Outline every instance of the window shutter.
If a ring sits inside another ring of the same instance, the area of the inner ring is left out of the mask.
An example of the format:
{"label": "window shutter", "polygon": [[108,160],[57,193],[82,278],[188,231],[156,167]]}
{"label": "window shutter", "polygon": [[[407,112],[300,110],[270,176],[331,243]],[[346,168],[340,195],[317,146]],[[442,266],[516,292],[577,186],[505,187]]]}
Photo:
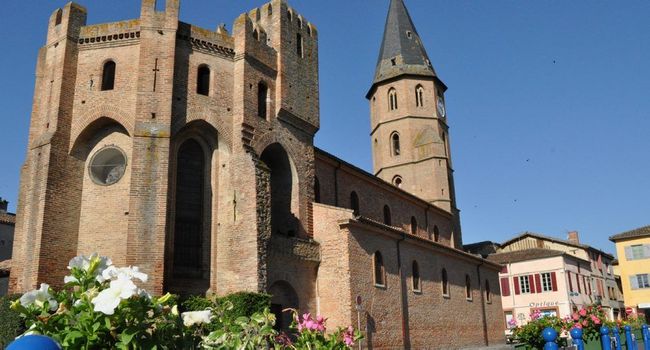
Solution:
{"label": "window shutter", "polygon": [[646,244],[645,246],[644,244],[644,258],[650,258],[650,244]]}
{"label": "window shutter", "polygon": [[519,295],[520,293],[519,281],[519,277],[513,277],[513,281],[514,287],[515,295]]}
{"label": "window shutter", "polygon": [[533,275],[529,275],[527,276],[528,278],[530,291],[531,293],[535,293],[535,288],[534,279]]}
{"label": "window shutter", "polygon": [[536,289],[537,293],[542,293],[542,286],[540,274],[535,274],[535,281]]}
{"label": "window shutter", "polygon": [[502,296],[510,296],[510,292],[509,279],[506,277],[500,279],[501,285],[501,292]]}
{"label": "window shutter", "polygon": [[556,272],[551,272],[551,279],[552,289],[553,291],[557,291],[558,290],[557,281]]}
{"label": "window shutter", "polygon": [[625,254],[626,260],[633,260],[632,246],[627,246],[623,249],[625,250]]}
{"label": "window shutter", "polygon": [[578,293],[582,293],[582,291],[580,281],[580,275],[577,274],[576,277],[576,281],[577,289]]}
{"label": "window shutter", "polygon": [[638,280],[636,275],[634,275],[629,277],[630,279],[631,289],[635,290],[638,289],[639,289]]}
{"label": "window shutter", "polygon": [[567,271],[567,275],[569,286],[570,293],[571,292],[575,291],[573,289],[573,285],[571,276],[571,272]]}

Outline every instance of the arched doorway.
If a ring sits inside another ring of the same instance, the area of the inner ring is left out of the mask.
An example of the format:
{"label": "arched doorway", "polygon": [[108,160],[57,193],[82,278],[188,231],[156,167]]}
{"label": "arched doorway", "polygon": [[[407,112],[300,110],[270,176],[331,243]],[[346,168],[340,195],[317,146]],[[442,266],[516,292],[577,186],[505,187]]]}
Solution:
{"label": "arched doorway", "polygon": [[288,330],[292,320],[292,312],[281,312],[287,308],[296,309],[299,307],[299,300],[297,294],[292,286],[287,281],[277,281],[269,288],[268,293],[272,296],[271,301],[271,311],[276,317],[276,324],[275,326],[276,330]]}
{"label": "arched doorway", "polygon": [[262,152],[261,159],[270,171],[271,222],[272,234],[279,234],[292,237],[298,235],[298,219],[295,214],[297,211],[297,180],[293,166],[287,153],[280,144],[276,143],[269,146]]}

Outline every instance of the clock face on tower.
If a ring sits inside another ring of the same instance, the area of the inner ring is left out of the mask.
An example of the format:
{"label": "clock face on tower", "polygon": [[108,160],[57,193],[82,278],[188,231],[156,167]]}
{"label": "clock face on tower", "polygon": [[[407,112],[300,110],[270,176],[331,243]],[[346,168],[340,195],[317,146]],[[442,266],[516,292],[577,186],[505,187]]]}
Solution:
{"label": "clock face on tower", "polygon": [[437,103],[437,110],[440,117],[445,118],[446,116],[446,110],[444,100],[442,97],[438,96]]}

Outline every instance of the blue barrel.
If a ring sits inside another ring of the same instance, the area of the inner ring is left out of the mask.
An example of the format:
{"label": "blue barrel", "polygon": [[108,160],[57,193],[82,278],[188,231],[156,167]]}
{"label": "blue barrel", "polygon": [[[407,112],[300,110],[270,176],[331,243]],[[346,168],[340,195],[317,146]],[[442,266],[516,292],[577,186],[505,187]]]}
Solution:
{"label": "blue barrel", "polygon": [[28,335],[19,338],[12,342],[5,350],[36,350],[34,349],[43,350],[61,350],[61,346],[57,342],[50,338],[46,336],[40,335]]}
{"label": "blue barrel", "polygon": [[542,332],[542,336],[545,342],[546,342],[544,346],[544,350],[557,350],[559,349],[558,345],[555,341],[557,340],[558,334],[556,330],[550,327],[546,327]]}

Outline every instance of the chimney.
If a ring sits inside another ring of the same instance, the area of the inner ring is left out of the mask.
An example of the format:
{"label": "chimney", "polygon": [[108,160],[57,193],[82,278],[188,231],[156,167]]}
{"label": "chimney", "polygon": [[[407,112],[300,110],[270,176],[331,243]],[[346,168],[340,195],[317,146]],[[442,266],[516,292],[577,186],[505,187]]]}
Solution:
{"label": "chimney", "polygon": [[568,241],[573,243],[576,244],[580,244],[578,231],[570,231],[568,234]]}

